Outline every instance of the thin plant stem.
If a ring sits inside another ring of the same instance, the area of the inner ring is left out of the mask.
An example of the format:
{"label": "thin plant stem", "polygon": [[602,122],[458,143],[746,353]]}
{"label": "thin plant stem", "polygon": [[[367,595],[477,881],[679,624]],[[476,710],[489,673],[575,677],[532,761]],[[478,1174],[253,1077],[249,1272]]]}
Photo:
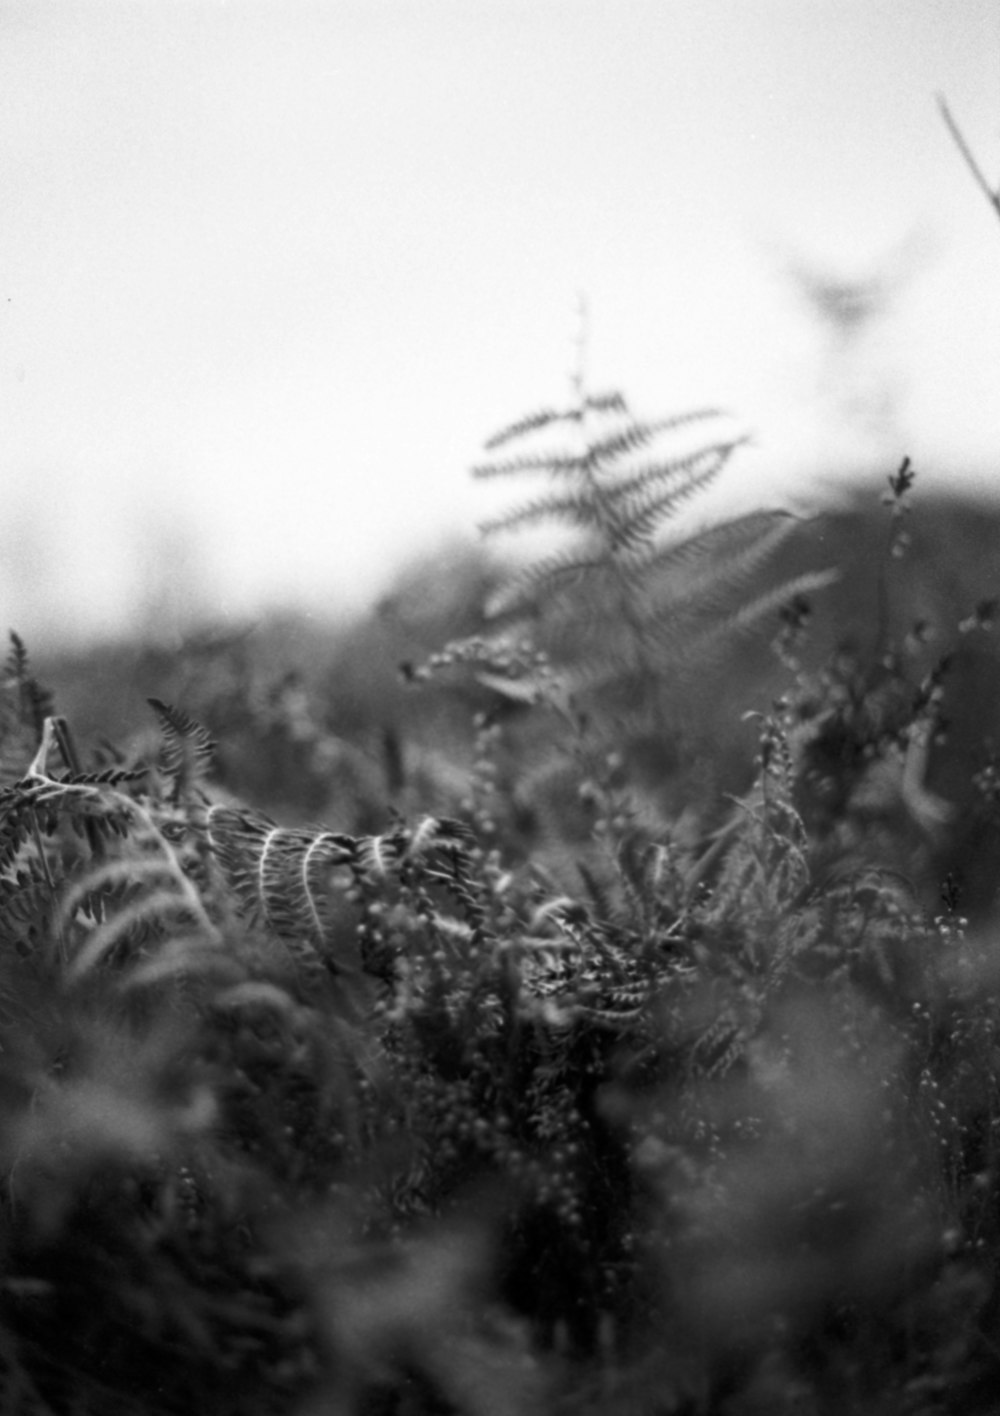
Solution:
{"label": "thin plant stem", "polygon": [[1000,190],[994,190],[990,185],[942,95],[938,95],[938,106],[946,126],[961,155],[977,184],[996,214],[1000,218]]}

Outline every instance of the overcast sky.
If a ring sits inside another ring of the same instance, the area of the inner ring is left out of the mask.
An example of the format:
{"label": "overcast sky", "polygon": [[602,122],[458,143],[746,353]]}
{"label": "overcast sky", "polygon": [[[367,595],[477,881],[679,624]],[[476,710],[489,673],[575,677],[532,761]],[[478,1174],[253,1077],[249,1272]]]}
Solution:
{"label": "overcast sky", "polygon": [[[0,620],[30,635],[120,628],[134,612],[167,623],[186,601],[235,617],[275,599],[333,609],[364,603],[406,550],[448,529],[470,531],[487,509],[465,470],[488,433],[525,411],[568,395],[581,291],[587,299],[587,373],[593,387],[621,387],[645,414],[723,403],[755,432],[755,447],[732,467],[732,498],[802,500],[820,472],[835,479],[868,462],[887,471],[907,451],[925,478],[1000,482],[1000,227],[963,166],[934,105],[943,91],[992,180],[1000,180],[1000,6],[992,0],[191,0],[0,0]],[[877,304],[853,335],[809,300],[813,281],[875,282]]]}

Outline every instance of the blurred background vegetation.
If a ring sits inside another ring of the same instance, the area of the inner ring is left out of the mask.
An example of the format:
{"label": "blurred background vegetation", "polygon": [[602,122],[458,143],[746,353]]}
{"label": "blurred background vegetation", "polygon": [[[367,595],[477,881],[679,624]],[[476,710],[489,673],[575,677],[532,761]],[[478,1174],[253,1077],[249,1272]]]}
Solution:
{"label": "blurred background vegetation", "polygon": [[[277,613],[240,624],[206,625],[158,638],[155,633],[36,656],[42,675],[83,741],[143,739],[154,731],[147,699],[161,697],[205,724],[219,743],[219,780],[255,804],[290,822],[322,821],[346,829],[377,829],[390,810],[452,809],[467,795],[475,750],[475,713],[513,720],[510,754],[522,776],[531,757],[529,716],[471,678],[413,683],[411,670],[451,641],[487,630],[486,605],[503,567],[489,546],[455,543],[409,565],[373,610],[333,622],[305,614]],[[993,907],[996,823],[977,785],[1000,745],[1000,657],[990,625],[1000,586],[995,550],[1000,534],[1000,513],[991,503],[921,493],[906,527],[905,555],[890,557],[879,475],[839,506],[801,524],[760,575],[760,588],[816,567],[839,567],[839,579],[814,597],[797,657],[801,673],[838,661],[844,666],[876,663],[889,642],[903,646],[906,671],[917,682],[944,658],[940,731],[930,754],[928,787],[955,809],[926,863],[928,899],[947,874],[961,880],[964,906],[979,914]],[[678,668],[667,694],[667,732],[635,746],[629,769],[667,817],[688,812],[706,831],[752,778],[757,726],[752,714],[766,712],[794,679],[775,648],[783,624],[777,614],[692,670]],[[524,785],[523,849],[539,849],[547,828]]]}

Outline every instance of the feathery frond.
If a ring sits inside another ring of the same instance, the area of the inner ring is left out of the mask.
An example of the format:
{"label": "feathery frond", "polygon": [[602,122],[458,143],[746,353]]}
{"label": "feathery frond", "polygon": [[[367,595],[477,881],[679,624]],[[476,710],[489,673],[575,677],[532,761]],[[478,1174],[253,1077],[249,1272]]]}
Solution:
{"label": "feathery frond", "polygon": [[[693,534],[669,534],[680,510],[712,486],[748,437],[723,427],[724,414],[713,408],[647,421],[634,416],[620,392],[585,398],[564,411],[543,410],[509,425],[487,442],[487,451],[503,454],[473,468],[474,476],[495,478],[526,474],[547,478],[550,487],[482,524],[488,536],[546,527],[563,532],[562,543],[513,570],[489,599],[486,614],[516,635],[522,633],[550,656],[549,688],[554,676],[569,695],[594,694],[604,686],[641,683],[646,703],[661,702],[670,682],[728,637],[751,629],[795,595],[820,589],[834,577],[822,571],[767,587],[760,582],[766,566],[799,523],[788,512],[763,510],[717,522]],[[527,697],[545,696],[538,673],[528,673]]]}
{"label": "feathery frond", "polygon": [[9,784],[23,775],[40,742],[44,720],[52,714],[52,694],[39,683],[32,671],[29,655],[23,641],[14,631],[10,632],[11,645],[0,682],[0,785]]}
{"label": "feathery frond", "polygon": [[161,756],[161,768],[171,784],[170,799],[175,804],[188,798],[191,792],[201,785],[210,767],[216,746],[206,729],[180,710],[155,698],[149,698],[149,703],[156,713],[163,736]]}

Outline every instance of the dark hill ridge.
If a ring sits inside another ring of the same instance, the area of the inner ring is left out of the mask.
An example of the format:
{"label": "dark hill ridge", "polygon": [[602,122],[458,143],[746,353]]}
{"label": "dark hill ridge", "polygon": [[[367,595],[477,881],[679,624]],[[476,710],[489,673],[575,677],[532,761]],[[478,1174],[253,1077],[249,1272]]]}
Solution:
{"label": "dark hill ridge", "polygon": [[[843,649],[873,670],[888,647],[902,653],[901,668],[915,686],[945,658],[948,664],[941,678],[943,737],[930,751],[926,788],[953,807],[952,823],[940,833],[928,864],[932,874],[943,879],[950,874],[960,885],[960,908],[975,915],[995,909],[1000,878],[1000,838],[996,823],[999,814],[973,780],[1000,750],[1000,620],[993,630],[994,606],[1000,613],[1000,505],[982,500],[926,494],[917,487],[910,511],[895,523],[876,495],[860,493],[801,527],[766,573],[778,577],[809,567],[837,566],[841,578],[817,597],[802,660],[813,669]],[[768,669],[755,690],[766,695],[781,686],[782,674]],[[901,555],[889,551],[894,529],[907,535]],[[735,698],[752,696],[750,685],[733,685]]]}

